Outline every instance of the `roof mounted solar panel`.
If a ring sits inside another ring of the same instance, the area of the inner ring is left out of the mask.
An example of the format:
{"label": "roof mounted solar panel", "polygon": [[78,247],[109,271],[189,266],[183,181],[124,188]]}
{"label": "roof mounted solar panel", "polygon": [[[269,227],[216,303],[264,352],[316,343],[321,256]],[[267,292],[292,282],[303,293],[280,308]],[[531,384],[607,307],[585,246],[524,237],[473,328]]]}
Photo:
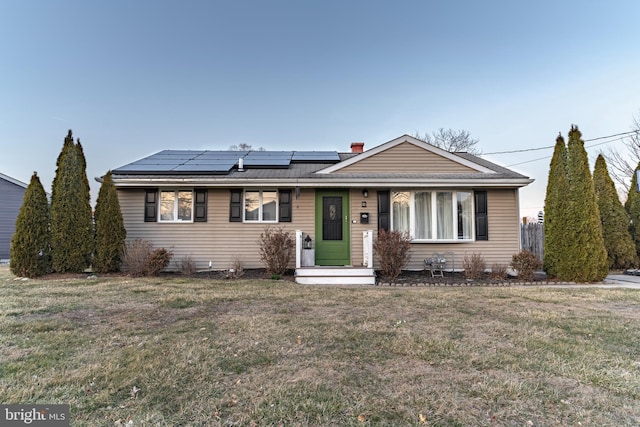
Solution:
{"label": "roof mounted solar panel", "polygon": [[289,151],[250,151],[243,159],[245,167],[281,168],[288,168],[290,163],[293,152]]}
{"label": "roof mounted solar panel", "polygon": [[163,150],[149,157],[156,156],[162,156],[167,155],[172,156],[193,157],[201,154],[207,151],[203,150]]}
{"label": "roof mounted solar panel", "polygon": [[149,159],[151,158],[147,158],[145,159],[139,160],[130,164],[135,165],[176,165],[176,160],[174,159],[156,158]]}
{"label": "roof mounted solar panel", "polygon": [[234,163],[201,164],[188,163],[183,165],[177,166],[173,171],[177,173],[207,174],[227,174],[233,167],[236,164]]}
{"label": "roof mounted solar panel", "polygon": [[340,162],[340,157],[336,151],[293,151],[292,161],[299,162]]}
{"label": "roof mounted solar panel", "polygon": [[228,151],[203,150],[164,150],[129,164],[113,170],[116,174],[160,174],[164,175],[171,174],[185,175],[192,174],[212,174],[217,175],[229,173],[242,158],[244,168],[285,169],[290,167],[291,162],[304,163],[336,163],[340,161],[338,153],[334,151]]}
{"label": "roof mounted solar panel", "polygon": [[169,172],[173,170],[175,166],[173,165],[157,165],[133,164],[129,164],[113,170],[116,174],[131,173],[135,173],[137,174],[146,173]]}
{"label": "roof mounted solar panel", "polygon": [[233,168],[237,161],[238,155],[225,154],[219,155],[220,153],[205,157],[206,151],[186,150],[165,150],[114,170],[117,173],[148,174],[168,174],[172,173],[181,174],[226,174]]}
{"label": "roof mounted solar panel", "polygon": [[237,159],[245,156],[245,153],[241,152],[214,152],[206,151],[195,158],[198,159]]}

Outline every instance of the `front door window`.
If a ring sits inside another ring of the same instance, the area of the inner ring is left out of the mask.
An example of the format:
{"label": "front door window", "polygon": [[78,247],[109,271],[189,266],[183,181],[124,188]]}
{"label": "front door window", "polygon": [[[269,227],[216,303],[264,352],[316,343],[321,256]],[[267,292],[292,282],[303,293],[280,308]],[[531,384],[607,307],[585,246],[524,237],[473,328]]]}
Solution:
{"label": "front door window", "polygon": [[323,199],[323,240],[342,240],[343,233],[342,230],[342,197],[325,196]]}

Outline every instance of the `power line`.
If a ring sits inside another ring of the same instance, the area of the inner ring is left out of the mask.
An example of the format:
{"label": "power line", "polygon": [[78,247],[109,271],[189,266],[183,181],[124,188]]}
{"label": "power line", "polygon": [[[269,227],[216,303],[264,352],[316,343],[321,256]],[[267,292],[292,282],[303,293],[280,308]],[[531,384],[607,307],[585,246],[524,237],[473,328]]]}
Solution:
{"label": "power line", "polygon": [[[524,152],[536,151],[548,149],[552,149],[556,146],[554,145],[542,147],[517,150],[505,151],[497,152],[483,153],[483,155],[487,155],[508,154]],[[632,131],[614,134],[595,138],[583,140],[585,142],[589,142],[598,140],[624,136],[631,134],[639,134],[640,130]],[[614,141],[607,141],[600,144],[596,144],[588,147],[587,148],[608,143]],[[619,138],[621,140],[623,139]]]}
{"label": "power line", "polygon": [[[524,164],[533,162],[550,158],[552,156],[547,156],[539,158],[525,161],[514,164],[508,165],[505,167],[510,167]],[[617,139],[605,141],[600,143],[587,146],[584,148],[590,148],[616,141],[621,141],[624,139],[622,138],[617,138]],[[601,138],[595,138],[588,141],[591,141],[599,139],[603,139]]]}

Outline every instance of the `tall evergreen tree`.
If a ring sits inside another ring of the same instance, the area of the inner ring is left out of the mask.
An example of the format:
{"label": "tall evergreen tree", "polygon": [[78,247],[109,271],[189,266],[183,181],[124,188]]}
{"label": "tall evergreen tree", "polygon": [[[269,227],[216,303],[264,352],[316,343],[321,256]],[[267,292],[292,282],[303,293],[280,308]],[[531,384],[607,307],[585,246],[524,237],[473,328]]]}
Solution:
{"label": "tall evergreen tree", "polygon": [[614,183],[609,174],[604,156],[601,153],[596,160],[593,177],[594,186],[597,197],[604,242],[608,257],[609,268],[627,268],[636,264],[637,257],[634,243],[629,232],[629,218],[627,213],[619,199]]}
{"label": "tall evergreen tree", "polygon": [[11,240],[10,257],[10,269],[15,275],[25,277],[36,277],[48,273],[50,269],[50,243],[49,220],[49,207],[46,193],[35,171],[25,192],[22,205],[16,220],[16,228]]}
{"label": "tall evergreen tree", "polygon": [[561,266],[558,270],[558,276],[566,280],[572,280],[580,282],[590,282],[604,279],[608,273],[608,266],[607,255],[602,234],[599,211],[593,182],[588,163],[588,158],[580,132],[576,126],[572,126],[569,133],[567,170],[569,179],[569,215],[572,221],[568,225],[568,247]]}
{"label": "tall evergreen tree", "polygon": [[105,273],[119,270],[120,262],[124,247],[126,235],[116,189],[113,182],[110,170],[104,177],[99,192],[96,204],[94,216],[96,235],[96,248],[93,263],[93,267],[96,272]]}
{"label": "tall evergreen tree", "polygon": [[84,250],[88,265],[92,265],[92,256],[95,250],[95,224],[91,204],[90,187],[88,178],[86,172],[86,160],[83,149],[83,148],[78,137],[76,147],[80,163],[79,172],[85,187],[81,191],[82,200],[79,205],[81,212],[81,220],[84,226],[83,231],[84,237],[91,236],[86,242]]}
{"label": "tall evergreen tree", "polygon": [[89,196],[90,198],[90,187],[88,179],[86,173],[86,159],[84,153],[84,151],[79,138],[78,137],[76,147],[78,151],[78,155],[80,156],[80,160],[81,164],[80,168],[82,172],[82,176],[86,189],[87,199],[90,204]]}
{"label": "tall evergreen tree", "polygon": [[635,245],[637,257],[640,257],[640,194],[637,189],[637,171],[640,170],[640,164],[639,162],[633,174],[629,191],[625,205],[625,209],[629,216],[630,221],[629,226],[629,230]]}
{"label": "tall evergreen tree", "polygon": [[546,191],[544,215],[545,215],[544,228],[544,269],[551,278],[557,276],[558,265],[562,261],[566,248],[567,237],[568,203],[567,195],[569,191],[569,183],[567,173],[567,149],[563,138],[560,134],[556,140],[556,144],[551,162]]}
{"label": "tall evergreen tree", "polygon": [[89,188],[86,176],[86,163],[82,150],[73,141],[72,131],[70,129],[57,160],[57,168],[52,187],[51,214],[52,267],[57,272],[81,272],[90,265],[93,248],[93,222],[91,210]]}

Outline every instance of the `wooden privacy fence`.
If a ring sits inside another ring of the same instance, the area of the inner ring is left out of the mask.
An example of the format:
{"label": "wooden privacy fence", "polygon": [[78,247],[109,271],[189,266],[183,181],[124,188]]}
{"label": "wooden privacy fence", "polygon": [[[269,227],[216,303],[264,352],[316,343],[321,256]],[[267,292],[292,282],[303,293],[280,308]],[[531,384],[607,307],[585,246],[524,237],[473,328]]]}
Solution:
{"label": "wooden privacy fence", "polygon": [[521,244],[522,250],[526,250],[531,252],[537,256],[542,262],[544,251],[544,224],[538,223],[528,223],[526,224],[521,224]]}

